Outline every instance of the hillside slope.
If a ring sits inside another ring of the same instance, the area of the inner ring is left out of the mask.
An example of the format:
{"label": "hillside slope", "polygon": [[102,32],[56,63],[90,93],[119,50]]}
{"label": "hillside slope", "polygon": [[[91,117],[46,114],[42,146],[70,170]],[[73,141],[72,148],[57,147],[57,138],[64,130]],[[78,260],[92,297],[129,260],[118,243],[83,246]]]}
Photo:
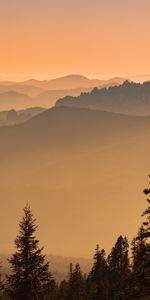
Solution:
{"label": "hillside slope", "polygon": [[100,89],[94,88],[91,92],[87,93],[83,93],[78,97],[66,97],[57,101],[56,106],[79,107],[101,110],[132,115],[146,115],[150,114],[150,82],[146,82],[142,84],[131,83],[126,80],[122,85],[106,88]]}
{"label": "hillside slope", "polygon": [[[119,234],[127,234],[131,239],[141,222],[140,216],[144,205],[142,193],[145,186],[146,177],[149,172],[149,163],[150,143],[149,139],[150,117],[130,117],[117,114],[85,109],[58,107],[44,112],[25,123],[14,126],[0,127],[0,196],[1,200],[0,227],[5,227],[6,220],[8,230],[1,234],[1,249],[3,253],[7,249],[12,249],[13,241],[17,231],[18,222],[24,205],[29,202],[38,221],[39,227],[38,235],[45,248],[46,253],[58,254],[68,256],[92,256],[95,245],[99,242],[108,251]],[[7,213],[7,221],[5,217]]]}

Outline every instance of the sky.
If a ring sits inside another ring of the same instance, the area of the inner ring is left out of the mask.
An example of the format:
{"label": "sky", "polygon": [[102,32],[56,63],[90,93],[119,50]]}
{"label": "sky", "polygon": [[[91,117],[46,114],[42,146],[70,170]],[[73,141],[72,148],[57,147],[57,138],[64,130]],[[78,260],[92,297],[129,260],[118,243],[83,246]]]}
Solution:
{"label": "sky", "polygon": [[150,52],[150,37],[149,33],[150,23],[149,13],[150,9],[150,0],[104,0],[54,0],[0,0],[0,79],[22,79],[34,77],[37,78],[53,78],[68,74],[81,74],[86,75],[92,78],[106,78],[114,76],[121,76],[149,74],[150,66],[149,54]]}

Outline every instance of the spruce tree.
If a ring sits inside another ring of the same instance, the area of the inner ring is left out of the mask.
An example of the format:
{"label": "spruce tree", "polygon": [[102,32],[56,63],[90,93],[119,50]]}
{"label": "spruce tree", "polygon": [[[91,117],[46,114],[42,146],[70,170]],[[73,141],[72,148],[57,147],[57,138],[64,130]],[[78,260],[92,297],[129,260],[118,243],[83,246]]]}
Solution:
{"label": "spruce tree", "polygon": [[[134,239],[132,243],[132,253],[133,263],[132,280],[131,293],[132,299],[139,299],[141,300],[150,299],[150,208],[149,203],[150,205],[150,201],[148,198],[147,200],[148,204],[148,208],[143,212],[142,216],[146,216],[146,219],[142,224],[139,230],[137,235]],[[144,191],[145,195],[146,195],[150,194],[150,189],[145,189]]]}
{"label": "spruce tree", "polygon": [[81,271],[80,266],[79,264],[76,264],[74,268],[75,269],[70,268],[70,272],[68,284],[68,292],[67,299],[70,300],[84,300],[85,286],[85,281]]}
{"label": "spruce tree", "polygon": [[126,237],[124,237],[120,236],[112,249],[110,254],[108,258],[108,267],[109,287],[109,299],[111,300],[115,299],[122,300],[120,299],[125,299],[127,281],[130,273],[129,264],[128,249],[129,247],[128,242]]}
{"label": "spruce tree", "polygon": [[59,300],[66,300],[68,297],[68,282],[66,280],[62,280],[64,281],[61,281],[59,286],[58,288],[57,295],[56,299]]}
{"label": "spruce tree", "polygon": [[[150,199],[147,199],[148,204],[148,208],[143,212],[142,216],[146,216],[146,218],[147,218],[145,222],[143,222],[144,234],[144,236],[143,237],[148,244],[150,243]],[[146,195],[150,194],[150,189],[145,189],[144,192]]]}
{"label": "spruce tree", "polygon": [[[145,262],[144,266],[144,270],[145,286],[146,284],[145,291],[147,297],[149,294],[149,300],[150,298],[150,199],[147,199],[148,204],[148,208],[143,212],[142,216],[144,216],[146,217],[146,221],[143,222],[144,235],[143,236],[144,241],[145,245],[145,253],[144,262]],[[148,194],[150,194],[150,189],[145,189],[144,193],[147,195]]]}
{"label": "spruce tree", "polygon": [[97,245],[95,251],[94,260],[94,264],[92,269],[88,277],[87,282],[87,286],[89,287],[89,291],[88,295],[89,299],[97,300],[101,299],[102,300],[107,300],[108,298],[108,289],[107,270],[107,263],[105,257],[105,252],[103,248],[101,251],[99,245]]}
{"label": "spruce tree", "polygon": [[129,300],[132,296],[132,299],[140,299],[138,300],[144,299],[145,289],[145,280],[144,275],[145,271],[145,262],[146,246],[142,236],[144,232],[143,227],[141,227],[138,232],[137,236],[133,239],[132,244],[132,275],[130,283],[130,295]]}
{"label": "spruce tree", "polygon": [[20,227],[19,234],[15,241],[16,251],[9,260],[10,265],[11,269],[11,274],[7,278],[7,293],[11,299],[16,300],[36,300],[50,299],[51,290],[52,290],[54,282],[48,269],[49,267],[48,263],[45,263],[45,257],[42,253],[43,248],[39,248],[39,241],[36,239],[35,234],[37,227],[35,224],[36,219],[33,219],[33,216],[29,206],[24,207],[24,215],[19,227]]}

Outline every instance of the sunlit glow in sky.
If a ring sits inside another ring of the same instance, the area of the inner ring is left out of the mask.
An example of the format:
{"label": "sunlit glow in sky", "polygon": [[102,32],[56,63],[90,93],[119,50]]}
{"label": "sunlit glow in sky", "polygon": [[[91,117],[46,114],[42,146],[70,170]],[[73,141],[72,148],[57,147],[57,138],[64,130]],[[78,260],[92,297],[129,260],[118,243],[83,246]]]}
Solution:
{"label": "sunlit glow in sky", "polygon": [[139,74],[146,74],[150,73],[150,61],[149,57],[150,49],[150,33],[149,35],[150,21],[149,15],[150,9],[150,0],[104,0],[52,0],[0,0],[0,79],[19,79],[31,77],[42,78],[50,78],[62,75],[75,73],[87,75],[90,77],[100,77],[123,76]]}

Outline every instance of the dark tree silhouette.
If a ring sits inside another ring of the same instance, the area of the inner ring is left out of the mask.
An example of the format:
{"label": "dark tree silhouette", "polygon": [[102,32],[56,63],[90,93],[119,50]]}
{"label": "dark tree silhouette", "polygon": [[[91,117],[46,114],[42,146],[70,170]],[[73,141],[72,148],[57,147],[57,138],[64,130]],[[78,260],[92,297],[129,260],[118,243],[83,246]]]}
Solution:
{"label": "dark tree silhouette", "polygon": [[109,287],[109,299],[112,300],[114,299],[117,300],[125,299],[126,287],[128,278],[130,273],[129,262],[128,251],[129,247],[128,242],[126,237],[124,237],[120,236],[112,249],[112,250],[108,258],[108,267]]}
{"label": "dark tree silhouette", "polygon": [[[37,227],[29,206],[25,206],[23,219],[20,223],[20,229],[19,234],[15,241],[16,251],[10,259],[11,273],[7,278],[5,286],[6,293],[2,292],[4,291],[3,283],[0,279],[0,300],[83,300],[150,300],[150,199],[147,199],[148,204],[148,208],[144,211],[142,215],[145,219],[132,243],[132,260],[129,265],[128,249],[129,249],[128,241],[126,237],[119,236],[107,259],[105,257],[105,251],[100,249],[99,245],[96,246],[93,266],[88,276],[82,274],[79,264],[74,267],[70,263],[70,271],[68,280],[64,280],[57,286],[48,269],[48,263],[45,263],[45,257],[42,253],[43,248],[39,248],[39,242],[34,235]],[[145,196],[150,194],[150,189],[144,189]]]}
{"label": "dark tree silhouette", "polygon": [[76,264],[74,269],[70,268],[69,280],[68,283],[68,292],[67,299],[70,300],[84,300],[85,282],[84,278],[81,271],[79,264]]}
{"label": "dark tree silhouette", "polygon": [[56,299],[59,300],[66,300],[68,296],[68,282],[66,280],[62,280],[64,281],[61,281],[59,286]]}
{"label": "dark tree silhouette", "polygon": [[20,229],[19,234],[15,241],[16,251],[13,255],[9,260],[11,267],[11,275],[7,276],[7,293],[11,299],[16,300],[21,300],[50,299],[51,290],[53,289],[54,282],[48,269],[49,265],[45,261],[45,257],[42,253],[43,248],[39,248],[38,244],[39,242],[34,235],[37,227],[29,206],[26,206],[24,210],[24,215],[22,220],[20,223]]}
{"label": "dark tree silhouette", "polygon": [[[150,199],[147,199],[148,204],[148,208],[143,212],[142,216],[146,216],[147,218],[148,219],[144,222],[143,223],[144,235],[143,237],[146,241],[148,244],[150,241]],[[146,195],[150,194],[150,189],[145,189],[144,192]]]}
{"label": "dark tree silhouette", "polygon": [[[132,246],[132,252],[133,264],[132,268],[133,270],[132,274],[131,287],[131,293],[130,297],[133,299],[145,300],[149,299],[150,300],[150,206],[148,206],[148,208],[143,212],[142,216],[146,216],[146,221],[143,222],[142,225],[139,230],[137,236],[133,239]],[[150,194],[150,189],[145,189],[144,191],[145,195],[146,195]],[[148,205],[150,204],[150,200],[148,199],[147,198]]]}
{"label": "dark tree silhouette", "polygon": [[105,257],[105,252],[103,248],[101,251],[99,245],[97,245],[95,251],[94,260],[94,264],[92,269],[88,277],[87,282],[89,289],[88,295],[89,299],[97,300],[99,299],[104,300],[108,299],[108,288],[107,269],[107,265]]}

